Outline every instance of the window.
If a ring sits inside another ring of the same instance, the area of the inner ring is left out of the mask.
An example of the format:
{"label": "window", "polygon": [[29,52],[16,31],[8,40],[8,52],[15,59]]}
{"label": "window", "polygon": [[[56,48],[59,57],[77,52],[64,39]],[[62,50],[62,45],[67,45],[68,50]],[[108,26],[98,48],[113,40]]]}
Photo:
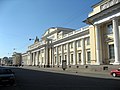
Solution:
{"label": "window", "polygon": [[71,42],[70,45],[71,48],[73,48],[73,42]]}
{"label": "window", "polygon": [[54,52],[56,52],[56,47],[54,47]]}
{"label": "window", "polygon": [[114,49],[114,44],[110,45],[109,46],[109,59],[114,59],[115,58]]}
{"label": "window", "polygon": [[12,74],[12,71],[9,69],[0,69],[0,73],[1,75],[4,74]]}
{"label": "window", "polygon": [[43,56],[42,58],[42,64],[43,62]]}
{"label": "window", "polygon": [[107,25],[107,32],[108,34],[113,32],[112,29],[113,29],[112,24],[108,24],[110,25]]}
{"label": "window", "polygon": [[41,50],[41,53],[45,52],[43,51],[45,50]]}
{"label": "window", "polygon": [[65,55],[65,60],[67,60],[67,55]]}
{"label": "window", "polygon": [[61,56],[59,57],[60,61],[60,65],[61,63]]}
{"label": "window", "polygon": [[71,54],[71,62],[73,65],[73,54]]}
{"label": "window", "polygon": [[88,51],[87,54],[87,62],[90,63],[90,57],[91,59],[90,52],[91,51]]}
{"label": "window", "polygon": [[78,53],[78,63],[81,63],[81,53]]}

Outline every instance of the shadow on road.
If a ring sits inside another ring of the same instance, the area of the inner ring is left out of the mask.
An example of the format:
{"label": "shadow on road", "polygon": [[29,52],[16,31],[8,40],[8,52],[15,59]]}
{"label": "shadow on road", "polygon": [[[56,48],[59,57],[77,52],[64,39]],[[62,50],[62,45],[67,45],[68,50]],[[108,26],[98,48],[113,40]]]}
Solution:
{"label": "shadow on road", "polygon": [[13,69],[14,73],[15,71],[16,77],[16,86],[12,86],[0,87],[0,90],[97,90],[95,89],[100,90],[116,90],[120,89],[120,80],[110,79],[97,78],[93,77],[80,76],[76,75],[72,75],[57,73],[41,71],[25,69],[19,68]]}

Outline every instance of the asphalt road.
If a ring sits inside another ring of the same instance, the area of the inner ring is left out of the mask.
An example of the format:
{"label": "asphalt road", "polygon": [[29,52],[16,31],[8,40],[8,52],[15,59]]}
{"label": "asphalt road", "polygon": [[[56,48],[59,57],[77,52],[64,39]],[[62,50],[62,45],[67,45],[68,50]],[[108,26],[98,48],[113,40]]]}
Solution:
{"label": "asphalt road", "polygon": [[120,80],[114,79],[109,79],[97,78],[85,76],[81,76],[73,75],[64,74],[48,72],[32,70],[23,69],[19,68],[15,68],[17,69],[14,69],[15,74],[16,72],[16,85],[12,86],[8,86],[0,87],[0,90],[120,90]]}

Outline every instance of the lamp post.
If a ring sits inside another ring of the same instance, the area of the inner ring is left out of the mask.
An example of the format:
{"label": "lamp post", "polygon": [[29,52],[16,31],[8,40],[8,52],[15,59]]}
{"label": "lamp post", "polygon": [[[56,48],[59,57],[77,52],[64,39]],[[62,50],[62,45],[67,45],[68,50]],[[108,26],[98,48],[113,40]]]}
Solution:
{"label": "lamp post", "polygon": [[29,38],[29,42],[30,41],[35,39]]}

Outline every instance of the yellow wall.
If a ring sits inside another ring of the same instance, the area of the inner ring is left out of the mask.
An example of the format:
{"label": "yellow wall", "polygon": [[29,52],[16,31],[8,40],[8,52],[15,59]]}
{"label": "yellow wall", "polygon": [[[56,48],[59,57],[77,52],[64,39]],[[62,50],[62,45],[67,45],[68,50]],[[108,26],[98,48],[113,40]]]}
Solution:
{"label": "yellow wall", "polygon": [[96,6],[98,7],[93,8],[93,11],[89,13],[88,17],[92,16],[100,12],[100,6]]}
{"label": "yellow wall", "polygon": [[104,5],[105,3],[111,1],[109,0],[104,0],[97,5],[93,7],[93,11],[89,13],[88,17],[92,16],[100,12],[101,10],[101,5]]}
{"label": "yellow wall", "polygon": [[89,30],[90,34],[90,45],[91,57],[91,64],[94,64],[96,60],[96,45],[95,41],[96,43],[95,35],[95,31],[94,26],[90,26],[89,28],[90,32]]}

